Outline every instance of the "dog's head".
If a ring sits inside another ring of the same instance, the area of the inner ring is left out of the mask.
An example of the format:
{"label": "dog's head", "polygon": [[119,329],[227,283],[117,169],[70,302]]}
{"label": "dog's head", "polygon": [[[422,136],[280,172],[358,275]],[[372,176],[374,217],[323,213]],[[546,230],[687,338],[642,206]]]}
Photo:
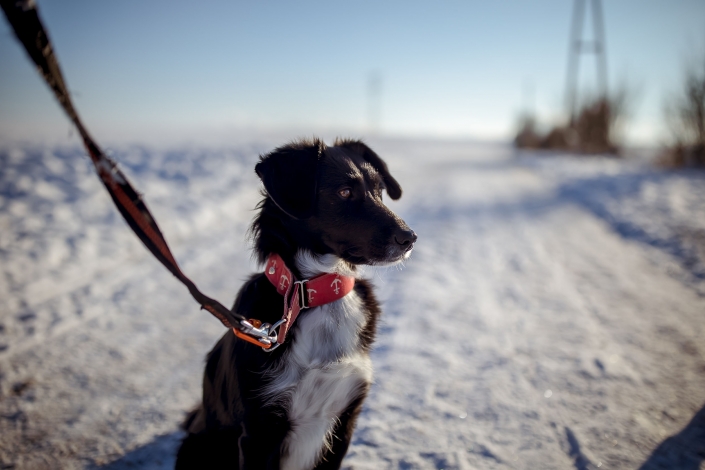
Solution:
{"label": "dog's head", "polygon": [[[401,186],[391,175],[384,161],[363,142],[351,140],[337,140],[331,148],[318,140],[294,143],[281,147],[262,157],[255,170],[263,182],[268,198],[279,212],[277,219],[293,244],[317,254],[333,254],[353,264],[369,264],[374,265],[393,264],[409,257],[417,237],[415,233],[382,202],[383,190],[394,200],[401,198]],[[261,206],[266,210],[268,200]],[[263,227],[258,227],[262,237]]]}

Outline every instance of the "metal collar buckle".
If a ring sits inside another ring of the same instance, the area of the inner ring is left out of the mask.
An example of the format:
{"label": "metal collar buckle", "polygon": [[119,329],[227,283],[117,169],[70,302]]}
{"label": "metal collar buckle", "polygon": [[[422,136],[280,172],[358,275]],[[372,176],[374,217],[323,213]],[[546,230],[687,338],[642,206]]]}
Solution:
{"label": "metal collar buckle", "polygon": [[306,279],[299,281],[295,281],[294,284],[299,286],[299,297],[300,309],[304,309],[309,308],[308,301],[307,288],[306,290],[305,284],[310,280]]}

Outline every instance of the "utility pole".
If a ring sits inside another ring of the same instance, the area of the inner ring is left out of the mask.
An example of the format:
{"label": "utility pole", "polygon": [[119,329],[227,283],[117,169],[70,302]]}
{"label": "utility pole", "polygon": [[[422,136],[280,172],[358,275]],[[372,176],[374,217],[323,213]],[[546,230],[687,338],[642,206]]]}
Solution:
{"label": "utility pole", "polygon": [[[600,0],[575,0],[569,44],[569,51],[566,87],[566,103],[570,119],[571,126],[577,117],[578,95],[579,61],[582,54],[591,53],[596,56],[597,83],[601,97],[606,98],[608,91],[606,53],[602,6]],[[584,19],[586,8],[586,2],[590,2],[592,9],[593,41],[586,41],[582,40]]]}
{"label": "utility pole", "polygon": [[370,133],[374,134],[378,133],[380,129],[381,113],[381,104],[383,80],[382,75],[380,71],[371,71],[367,79],[368,128]]}

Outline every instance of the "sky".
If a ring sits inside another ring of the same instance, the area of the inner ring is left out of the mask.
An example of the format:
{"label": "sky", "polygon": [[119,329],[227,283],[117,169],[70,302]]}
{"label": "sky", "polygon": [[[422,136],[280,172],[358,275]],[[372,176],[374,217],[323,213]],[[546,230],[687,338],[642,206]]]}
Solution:
{"label": "sky", "polygon": [[[158,138],[175,141],[271,131],[303,135],[345,134],[360,138],[373,133],[397,136],[508,139],[515,133],[518,115],[529,108],[546,124],[563,117],[570,25],[573,4],[571,0],[501,1],[299,1],[219,2],[38,0],[39,9],[81,116],[98,141],[137,142]],[[625,125],[625,142],[636,145],[658,144],[664,140],[663,108],[666,100],[678,91],[685,68],[705,56],[705,0],[603,0],[609,85],[612,90],[624,84],[631,90],[630,113]],[[24,54],[3,17],[0,23],[0,140],[32,140],[77,141],[68,122]],[[581,56],[581,91],[595,89],[595,56]],[[590,17],[586,16],[585,39],[590,40]]]}

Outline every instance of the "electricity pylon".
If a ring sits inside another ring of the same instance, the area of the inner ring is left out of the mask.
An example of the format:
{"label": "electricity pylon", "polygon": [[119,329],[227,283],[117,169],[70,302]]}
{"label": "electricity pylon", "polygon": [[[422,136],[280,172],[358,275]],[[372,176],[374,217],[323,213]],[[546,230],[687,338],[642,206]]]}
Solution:
{"label": "electricity pylon", "polygon": [[[605,40],[601,0],[595,0],[575,0],[569,46],[569,52],[566,88],[566,101],[571,125],[577,117],[578,93],[579,61],[582,54],[589,53],[595,54],[596,59],[597,83],[601,97],[607,97],[608,88],[607,81],[607,72]],[[592,42],[582,40],[583,26],[587,1],[590,2],[592,8],[593,38]]]}

